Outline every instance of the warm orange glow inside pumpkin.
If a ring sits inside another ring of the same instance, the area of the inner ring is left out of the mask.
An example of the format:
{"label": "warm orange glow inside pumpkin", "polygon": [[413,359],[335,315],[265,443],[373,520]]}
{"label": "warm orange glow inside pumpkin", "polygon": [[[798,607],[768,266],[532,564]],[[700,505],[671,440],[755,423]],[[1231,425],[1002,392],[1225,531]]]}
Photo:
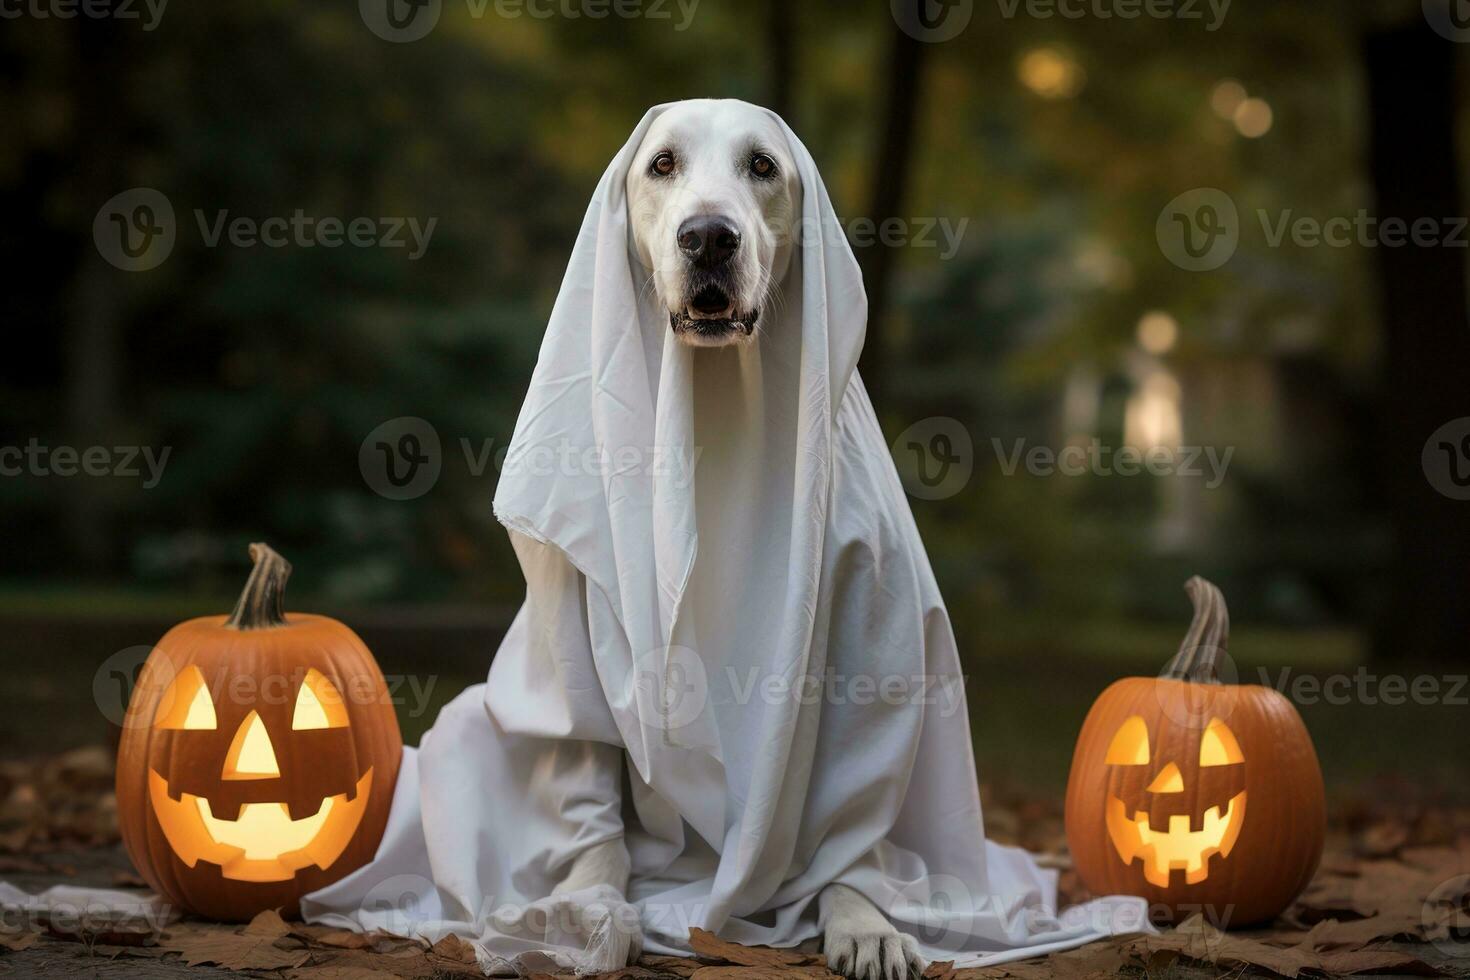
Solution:
{"label": "warm orange glow inside pumpkin", "polygon": [[[1184,869],[1187,884],[1197,884],[1207,879],[1209,859],[1216,854],[1227,858],[1238,839],[1245,813],[1246,791],[1235,794],[1224,807],[1212,806],[1200,817],[1196,831],[1190,814],[1170,814],[1167,831],[1152,828],[1148,809],[1138,809],[1130,818],[1125,801],[1109,793],[1105,823],[1113,845],[1124,864],[1141,861],[1146,881],[1158,887],[1167,887],[1172,869]],[[1114,736],[1104,761],[1108,765],[1146,765],[1150,762],[1149,739],[1146,721],[1135,714],[1124,721]],[[1244,758],[1235,735],[1221,719],[1212,719],[1201,736],[1198,763],[1202,767],[1242,764]],[[1185,776],[1175,761],[1169,761],[1154,777],[1145,791],[1150,794],[1182,793],[1186,790]]]}
{"label": "warm orange glow inside pumpkin", "polygon": [[[293,820],[285,802],[253,802],[242,805],[233,819],[215,815],[208,799],[185,792],[172,799],[167,780],[155,770],[149,771],[149,795],[158,822],[175,854],[192,869],[201,859],[220,866],[223,878],[260,883],[289,880],[301,869],[313,865],[325,869],[335,862],[352,838],[366,810],[372,782],[371,767],[359,779],[350,800],[347,793],[324,797],[316,813]],[[210,692],[198,667],[192,665],[180,672],[161,701],[154,727],[162,729],[207,730],[219,727]],[[222,763],[222,780],[252,780],[280,778],[280,767],[267,727],[257,711],[251,711],[240,724]],[[291,727],[294,731],[348,727],[349,721],[341,695],[327,677],[311,668],[297,691]]]}
{"label": "warm orange glow inside pumpkin", "polygon": [[333,683],[313,667],[308,671],[298,692],[293,714],[292,730],[307,730],[348,727],[348,718],[343,700]]}
{"label": "warm orange glow inside pumpkin", "polygon": [[299,869],[313,865],[327,869],[345,849],[363,816],[371,790],[372,769],[359,779],[353,800],[342,794],[324,798],[316,814],[293,821],[285,803],[250,803],[243,805],[234,821],[214,816],[207,799],[182,792],[178,800],[170,799],[167,781],[155,771],[149,771],[149,796],[161,829],[177,856],[192,869],[200,859],[220,866],[224,878],[244,881],[265,882],[290,880]]}

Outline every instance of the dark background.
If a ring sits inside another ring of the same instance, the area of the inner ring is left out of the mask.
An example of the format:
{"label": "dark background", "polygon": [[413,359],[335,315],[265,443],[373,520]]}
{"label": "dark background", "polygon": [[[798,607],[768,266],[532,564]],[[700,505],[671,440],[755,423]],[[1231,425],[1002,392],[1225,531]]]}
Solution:
{"label": "dark background", "polygon": [[[1465,213],[1465,46],[1437,34],[1420,2],[1236,1],[1213,31],[1208,4],[1190,5],[1201,18],[1046,17],[999,0],[951,4],[968,26],[940,44],[901,31],[886,0],[706,1],[631,18],[545,17],[448,0],[425,38],[393,44],[369,29],[369,5],[276,0],[244,5],[170,3],[159,20],[39,16],[31,4],[0,22],[0,258],[5,354],[0,360],[0,446],[168,448],[162,479],[25,472],[0,478],[0,651],[7,673],[0,745],[15,754],[103,739],[91,681],[119,650],[149,643],[182,616],[226,611],[246,572],[245,543],[267,539],[295,563],[291,607],[336,613],[364,633],[388,672],[436,678],[434,705],[482,675],[524,588],[504,533],[490,515],[495,468],[476,472],[464,453],[506,446],[577,225],[598,175],[648,105],[689,96],[733,96],[776,107],[813,150],[843,219],[906,219],[908,239],[859,247],[873,309],[863,369],[889,438],[945,418],[968,433],[972,476],[947,497],[912,501],[966,655],[982,778],[1059,787],[1083,710],[1111,677],[1161,667],[1188,623],[1182,581],[1198,571],[1223,587],[1237,623],[1232,650],[1243,681],[1292,674],[1441,678],[1434,703],[1385,705],[1374,680],[1340,704],[1302,703],[1336,792],[1393,778],[1412,754],[1420,793],[1464,793],[1465,690],[1447,697],[1470,640],[1470,504],[1440,490],[1420,459],[1434,431],[1470,414],[1465,242],[1403,247],[1271,244],[1258,218],[1432,217],[1448,236]],[[290,216],[437,219],[428,248],[209,245],[195,218]],[[1182,475],[1007,475],[1000,456],[1025,445],[1194,446],[1233,451],[1223,483]],[[401,502],[374,492],[358,461],[369,432],[403,415],[427,419],[442,440],[442,475],[429,492]],[[1238,251],[1219,269],[1192,272],[1172,262],[1156,228],[1171,201],[1194,188],[1219,188],[1239,207]],[[146,272],[114,268],[93,225],[113,197],[141,186],[164,194],[175,213],[173,251]],[[954,254],[914,238],[938,220],[964,230]],[[404,714],[410,739],[432,722],[432,704]]]}

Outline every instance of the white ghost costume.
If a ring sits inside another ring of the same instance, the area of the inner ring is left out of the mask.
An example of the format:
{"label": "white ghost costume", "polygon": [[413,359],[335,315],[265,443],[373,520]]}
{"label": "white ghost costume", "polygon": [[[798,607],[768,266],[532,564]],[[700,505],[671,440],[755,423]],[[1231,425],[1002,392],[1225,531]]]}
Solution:
{"label": "white ghost costume", "polygon": [[[690,926],[745,944],[796,945],[818,935],[817,895],[834,881],[851,886],[919,942],[925,957],[978,965],[1068,948],[1114,932],[1148,930],[1141,900],[1110,899],[1057,914],[1055,877],[1022,851],[985,842],[964,687],[951,626],[874,411],[855,369],[867,320],[861,276],[810,154],[781,122],[801,182],[800,230],[780,301],[768,306],[755,344],[699,351],[676,341],[632,245],[624,192],[629,166],[660,106],[649,111],[603,175],[585,215],[497,487],[494,512],[509,531],[527,582],[527,598],[492,662],[488,678],[447,705],[417,751],[406,751],[384,840],[373,863],[302,901],[308,920],[437,940],[450,932],[472,942],[486,971],[610,968],[619,956],[616,916],[637,916],[648,952],[686,953]],[[626,906],[610,887],[549,897],[580,852],[623,835],[632,861]]]}

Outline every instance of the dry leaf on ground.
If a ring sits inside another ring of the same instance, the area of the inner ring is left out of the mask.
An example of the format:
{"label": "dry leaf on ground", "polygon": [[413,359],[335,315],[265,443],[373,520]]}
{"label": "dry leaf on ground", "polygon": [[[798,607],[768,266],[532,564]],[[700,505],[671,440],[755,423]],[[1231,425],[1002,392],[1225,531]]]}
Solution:
{"label": "dry leaf on ground", "polygon": [[821,955],[793,949],[775,949],[767,947],[748,947],[724,940],[705,930],[696,927],[690,929],[690,946],[697,957],[738,966],[768,968],[820,966],[825,970]]}
{"label": "dry leaf on ground", "polygon": [[[277,932],[274,924],[259,916],[250,925],[240,930],[191,924],[176,925],[165,932],[159,943],[164,950],[181,954],[188,965],[211,964],[234,970],[271,970],[301,967],[312,959],[305,949],[282,949],[275,943],[287,933]],[[285,925],[275,913],[262,913],[262,916],[273,915],[277,924]]]}

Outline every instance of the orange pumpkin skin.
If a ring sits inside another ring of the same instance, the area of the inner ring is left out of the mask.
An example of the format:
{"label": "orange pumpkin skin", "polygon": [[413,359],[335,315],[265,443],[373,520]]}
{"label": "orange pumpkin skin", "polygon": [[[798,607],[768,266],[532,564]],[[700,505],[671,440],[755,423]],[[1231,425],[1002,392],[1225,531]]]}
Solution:
{"label": "orange pumpkin skin", "polygon": [[[120,743],[116,779],[119,825],[124,844],[140,875],[162,895],[188,911],[223,921],[246,921],[265,908],[295,910],[300,896],[345,876],[373,858],[386,823],[403,749],[396,715],[379,668],[363,642],[347,626],[324,616],[292,613],[265,627],[239,628],[223,616],[196,618],[172,628],[150,654],[130,700]],[[272,836],[306,845],[283,858],[257,845],[231,846],[224,830],[219,840],[199,836],[205,825],[194,815],[203,803],[229,833],[269,820],[265,831],[286,823],[278,804],[294,824]],[[236,747],[247,734],[260,764],[244,775],[230,772]],[[300,701],[324,703],[302,724]],[[187,729],[177,725],[193,704]],[[204,692],[186,682],[202,678]],[[212,711],[212,727],[198,722]],[[303,695],[309,677],[313,691]]]}
{"label": "orange pumpkin skin", "polygon": [[[1129,894],[1145,897],[1158,920],[1178,921],[1200,911],[1217,926],[1239,927],[1274,919],[1309,883],[1321,856],[1325,832],[1325,789],[1313,744],[1294,706],[1277,691],[1258,685],[1203,684],[1179,679],[1134,677],[1115,682],[1097,699],[1086,717],[1076,745],[1067,789],[1065,823],[1075,869],[1093,894]],[[1145,877],[1146,854],[1125,862],[1109,825],[1109,807],[1126,818],[1146,813],[1152,830],[1170,830],[1170,818],[1182,814],[1196,832],[1207,828],[1206,811],[1229,816],[1231,802],[1239,798],[1238,822],[1227,853],[1212,853],[1201,863],[1204,877],[1192,883],[1185,867],[1170,868],[1165,886]],[[1124,723],[1142,717],[1148,731],[1149,762],[1129,765],[1108,764],[1109,749]],[[1238,744],[1239,762],[1201,766],[1202,741],[1215,718],[1223,722]],[[1155,782],[1170,763],[1178,767],[1180,779]]]}

